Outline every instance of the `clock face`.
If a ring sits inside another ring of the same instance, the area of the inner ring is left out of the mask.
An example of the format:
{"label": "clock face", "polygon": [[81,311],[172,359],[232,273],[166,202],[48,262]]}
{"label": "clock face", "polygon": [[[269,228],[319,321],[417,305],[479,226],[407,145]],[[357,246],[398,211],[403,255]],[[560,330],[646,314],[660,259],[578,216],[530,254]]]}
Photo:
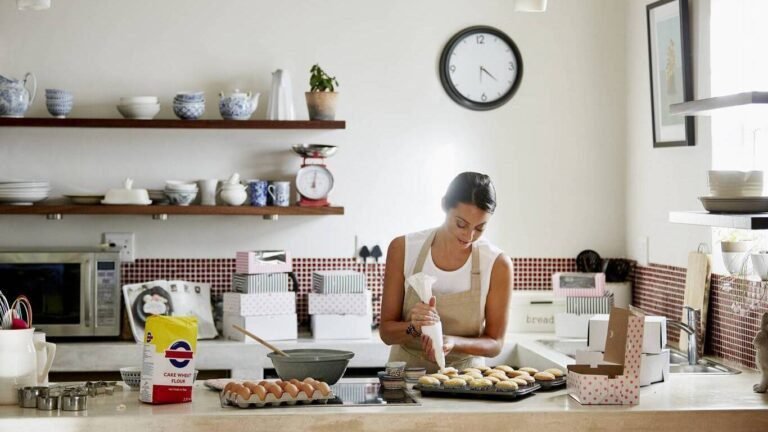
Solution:
{"label": "clock face", "polygon": [[315,200],[326,198],[333,187],[334,181],[332,174],[323,165],[306,165],[298,171],[296,179],[296,186],[298,191],[303,197]]}
{"label": "clock face", "polygon": [[440,75],[442,83],[448,94],[454,101],[467,108],[477,110],[488,110],[497,108],[507,102],[515,93],[522,78],[523,67],[521,55],[513,41],[504,33],[497,29],[486,26],[477,26],[465,29],[454,36],[445,46],[440,61]]}

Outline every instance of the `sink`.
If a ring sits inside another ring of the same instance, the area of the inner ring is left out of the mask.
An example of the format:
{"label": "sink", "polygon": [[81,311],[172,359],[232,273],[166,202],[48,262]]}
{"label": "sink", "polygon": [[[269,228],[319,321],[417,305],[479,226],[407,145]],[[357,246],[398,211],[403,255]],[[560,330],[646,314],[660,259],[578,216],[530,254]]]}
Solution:
{"label": "sink", "polygon": [[[715,375],[738,374],[742,372],[708,359],[700,359],[698,365],[689,365],[687,355],[673,348],[669,347],[670,349],[670,373],[681,374],[700,374]],[[587,339],[549,339],[547,340],[537,340],[536,342],[548,348],[574,359],[576,352],[586,350],[587,346]]]}

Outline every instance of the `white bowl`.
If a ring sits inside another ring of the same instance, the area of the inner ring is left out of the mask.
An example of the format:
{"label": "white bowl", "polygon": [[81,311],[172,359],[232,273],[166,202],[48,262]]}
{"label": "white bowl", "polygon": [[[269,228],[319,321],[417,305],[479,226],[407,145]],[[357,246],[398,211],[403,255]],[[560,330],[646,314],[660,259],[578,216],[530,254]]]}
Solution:
{"label": "white bowl", "polygon": [[168,191],[177,191],[186,192],[197,191],[198,187],[196,183],[190,182],[178,181],[172,180],[168,180],[170,181],[166,181],[165,190]]}
{"label": "white bowl", "polygon": [[137,97],[120,97],[120,105],[131,104],[158,104],[158,98],[153,96],[139,96]]}
{"label": "white bowl", "polygon": [[755,253],[751,254],[751,259],[755,273],[759,276],[762,281],[768,281],[768,252],[764,251],[761,253]]}
{"label": "white bowl", "polygon": [[133,390],[137,390],[140,388],[141,380],[141,369],[138,367],[124,367],[120,369],[121,376],[124,382]]}
{"label": "white bowl", "polygon": [[750,240],[746,240],[742,241],[721,241],[721,252],[737,252],[744,253],[749,251],[752,247],[754,242]]}
{"label": "white bowl", "polygon": [[127,105],[118,105],[117,108],[120,113],[127,119],[152,119],[160,112],[160,104],[129,104]]}
{"label": "white bowl", "polygon": [[[725,193],[733,193],[742,190],[747,190],[751,191],[757,189],[762,193],[763,183],[763,171],[739,171],[717,170],[710,170],[708,173],[708,182],[712,196],[725,196]],[[738,196],[748,196],[746,195],[735,195]]]}

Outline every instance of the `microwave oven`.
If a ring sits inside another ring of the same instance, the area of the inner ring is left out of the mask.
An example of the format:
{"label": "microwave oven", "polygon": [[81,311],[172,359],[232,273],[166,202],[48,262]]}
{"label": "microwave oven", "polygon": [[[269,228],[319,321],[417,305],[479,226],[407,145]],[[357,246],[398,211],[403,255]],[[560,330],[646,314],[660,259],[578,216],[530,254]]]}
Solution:
{"label": "microwave oven", "polygon": [[11,303],[19,295],[25,295],[31,303],[33,319],[32,326],[50,337],[100,337],[119,336],[121,319],[120,310],[120,268],[119,251],[112,249],[90,248],[67,248],[69,249],[0,250],[0,290]]}

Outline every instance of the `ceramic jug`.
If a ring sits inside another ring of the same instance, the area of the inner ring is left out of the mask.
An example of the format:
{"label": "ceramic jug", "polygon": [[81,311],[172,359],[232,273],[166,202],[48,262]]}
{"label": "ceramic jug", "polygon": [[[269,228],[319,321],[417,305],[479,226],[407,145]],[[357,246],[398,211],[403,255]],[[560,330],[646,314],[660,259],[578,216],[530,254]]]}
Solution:
{"label": "ceramic jug", "polygon": [[[0,76],[0,117],[23,117],[27,110],[34,100],[36,93],[36,79],[33,73],[27,73],[23,81],[11,79]],[[32,78],[32,89],[31,93],[27,90],[26,85],[29,78]]]}
{"label": "ceramic jug", "polygon": [[34,329],[31,329],[9,330],[0,330],[0,380],[0,405],[16,404],[18,397],[17,388],[25,386],[35,386],[44,382],[51,367],[55,351],[55,344],[45,343],[46,351],[45,361],[39,360],[33,337]]}
{"label": "ceramic jug", "polygon": [[221,115],[224,119],[241,120],[248,120],[258,106],[259,93],[253,94],[250,92],[244,93],[237,89],[227,97],[220,91],[220,101],[219,106]]}
{"label": "ceramic jug", "polygon": [[295,112],[293,102],[293,97],[290,77],[286,71],[279,69],[272,73],[272,88],[268,104],[267,113],[268,120],[295,120]]}

